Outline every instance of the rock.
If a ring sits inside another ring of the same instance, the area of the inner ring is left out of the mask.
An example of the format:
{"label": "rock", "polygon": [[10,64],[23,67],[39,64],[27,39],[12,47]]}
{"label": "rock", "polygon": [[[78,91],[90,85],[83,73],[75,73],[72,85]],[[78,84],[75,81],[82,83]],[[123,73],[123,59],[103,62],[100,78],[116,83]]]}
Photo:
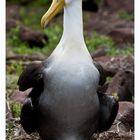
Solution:
{"label": "rock", "polygon": [[125,131],[121,132],[111,131],[107,131],[105,132],[104,132],[100,134],[94,134],[91,140],[134,140],[134,133],[124,132]]}
{"label": "rock", "polygon": [[48,37],[44,34],[43,33],[38,31],[34,31],[31,29],[23,25],[17,20],[12,19],[8,19],[6,23],[7,31],[10,31],[11,28],[16,28],[18,25],[19,29],[19,37],[20,39],[28,44],[29,44],[30,47],[35,47],[33,46],[37,47],[42,48],[45,44],[48,39]]}
{"label": "rock", "polygon": [[128,55],[130,56],[123,57],[120,61],[120,69],[128,71],[127,70],[134,72],[134,56],[132,55]]}
{"label": "rock", "polygon": [[134,59],[132,55],[128,56],[119,56],[115,57],[105,56],[95,58],[94,60],[98,62],[103,68],[106,74],[106,76],[113,77],[110,83],[106,83],[105,85],[99,87],[98,90],[104,92],[105,92],[110,95],[114,95],[118,97],[119,99],[119,101],[131,101],[133,100],[134,92]]}
{"label": "rock", "polygon": [[6,103],[6,121],[8,121],[12,119],[13,117],[9,106],[7,102]]}
{"label": "rock", "polygon": [[48,40],[48,37],[40,32],[34,31],[31,29],[24,26],[23,25],[20,29],[20,32],[19,36],[21,40],[28,43],[30,47],[34,47],[34,46],[42,48],[47,40]]}
{"label": "rock", "polygon": [[125,28],[117,28],[112,30],[108,35],[111,37],[112,37],[113,40],[118,44],[123,44],[121,43],[125,44],[123,43],[127,44],[129,43],[133,44],[134,42],[134,28],[129,28],[125,27],[127,28],[123,27]]}
{"label": "rock", "polygon": [[125,10],[131,13],[134,12],[134,0],[124,0],[126,1],[119,0],[115,1],[117,0],[104,0],[104,3],[106,7],[107,5],[109,9],[110,8],[112,11]]}
{"label": "rock", "polygon": [[11,101],[16,102],[22,104],[23,104],[25,100],[31,91],[33,89],[31,88],[29,89],[28,89],[25,91],[24,92],[20,91],[17,90],[14,94],[12,94],[11,98],[10,96]]}
{"label": "rock", "polygon": [[111,83],[110,83],[106,92],[108,95],[112,95],[117,97],[119,101],[131,101],[133,100],[134,92],[134,74],[133,72],[128,70],[124,71],[123,70],[119,70],[117,73],[112,79]]}
{"label": "rock", "polygon": [[28,1],[30,0],[20,0],[19,4],[20,3],[22,5],[27,5],[33,2],[33,0]]}
{"label": "rock", "polygon": [[105,56],[106,54],[105,48],[103,46],[99,46],[97,50],[95,52],[91,53],[91,57],[93,58],[102,57],[100,56]]}
{"label": "rock", "polygon": [[102,57],[98,57],[94,59],[96,61],[102,66],[105,71],[106,75],[107,76],[111,76],[111,77],[115,75],[119,68],[119,63],[120,59],[121,58],[117,57],[103,56]]}
{"label": "rock", "polygon": [[134,131],[134,104],[131,102],[119,102],[119,109],[118,114],[114,123],[115,125],[112,126],[110,130],[116,130],[121,132],[123,131],[127,132],[132,131]]}
{"label": "rock", "polygon": [[107,35],[113,30],[117,28],[123,28],[121,27],[127,28],[131,28],[131,30],[134,26],[134,22],[132,21],[128,21],[125,19],[119,17],[117,11],[114,11],[114,13],[110,12],[108,8],[107,10],[104,10],[100,12],[94,13],[84,12],[85,16],[86,14],[88,18],[89,16],[90,18],[86,20],[86,24],[84,26],[85,30],[89,33],[87,34],[92,34],[94,31],[100,34]]}
{"label": "rock", "polygon": [[20,7],[17,3],[16,5],[14,4],[10,4],[6,3],[6,20],[8,20],[12,18],[12,19],[16,20],[20,20],[21,19],[20,12]]}
{"label": "rock", "polygon": [[15,56],[15,53],[13,52],[11,47],[6,47],[6,59],[7,57],[11,57]]}
{"label": "rock", "polygon": [[134,131],[134,105],[132,108],[130,107],[126,110],[118,120],[120,122],[119,127],[123,127],[120,129],[123,129],[127,132],[131,131],[129,130]]}
{"label": "rock", "polygon": [[106,73],[106,76],[111,76],[111,77],[115,75],[119,70],[126,70],[126,71],[128,70],[133,72],[134,70],[134,59],[133,55],[128,55],[130,56],[119,56],[115,57],[105,56],[94,58],[94,60],[98,62],[104,69]]}
{"label": "rock", "polygon": [[93,12],[97,12],[98,11],[98,7],[97,3],[93,0],[84,0],[82,4],[82,6],[83,10],[92,11]]}
{"label": "rock", "polygon": [[119,109],[118,114],[116,118],[117,119],[118,119],[123,115],[121,114],[125,114],[125,111],[126,113],[128,109],[129,110],[133,108],[134,108],[134,104],[132,102],[126,101],[120,101],[119,104]]}
{"label": "rock", "polygon": [[18,26],[19,24],[20,26],[20,22],[17,20],[13,19],[10,19],[6,20],[6,31],[10,31],[11,28],[14,28]]}
{"label": "rock", "polygon": [[98,87],[97,91],[103,93],[105,93],[108,88],[109,84],[109,82],[107,82],[102,86],[98,86]]}

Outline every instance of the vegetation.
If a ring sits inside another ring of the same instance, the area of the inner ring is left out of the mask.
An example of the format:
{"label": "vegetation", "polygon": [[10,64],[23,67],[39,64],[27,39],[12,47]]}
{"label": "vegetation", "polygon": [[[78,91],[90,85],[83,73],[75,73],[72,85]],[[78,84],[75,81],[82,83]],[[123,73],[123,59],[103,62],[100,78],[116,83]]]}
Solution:
{"label": "vegetation", "polygon": [[134,14],[132,13],[128,13],[127,11],[123,10],[122,9],[119,13],[119,17],[128,21],[134,21]]}
{"label": "vegetation", "polygon": [[19,0],[7,0],[8,3],[15,4],[20,4],[18,3],[23,4],[27,4],[25,5],[29,4],[27,5],[40,6],[46,4],[50,4],[51,0],[31,0],[31,2],[27,0],[20,0],[20,3]]}
{"label": "vegetation", "polygon": [[22,70],[23,70],[23,65],[21,61],[20,60],[17,64],[17,62],[9,64],[7,68],[7,72],[6,70],[7,74],[16,74],[18,77],[20,75]]}
{"label": "vegetation", "polygon": [[10,137],[10,133],[11,134],[13,129],[15,126],[15,125],[14,121],[9,121],[6,125],[6,132],[8,137],[7,140],[14,140]]}
{"label": "vegetation", "polygon": [[16,103],[16,102],[11,105],[11,110],[14,118],[16,118],[20,116],[21,110],[21,104],[20,103]]}
{"label": "vegetation", "polygon": [[[54,24],[54,25],[51,26],[44,30],[44,33],[48,36],[49,40],[50,41],[46,42],[44,47],[43,48],[39,48],[36,46],[35,46],[32,48],[31,49],[27,43],[20,40],[19,35],[19,27],[13,28],[11,30],[8,34],[7,41],[7,46],[12,46],[13,51],[17,54],[37,54],[41,53],[45,55],[49,55],[54,49],[58,43],[62,34],[62,27],[63,26]],[[88,47],[88,50],[91,52],[95,51],[98,47],[105,47],[108,55],[114,56],[117,55],[128,55],[132,53],[133,53],[134,50],[133,47],[128,44],[125,45],[129,46],[131,47],[124,47],[123,49],[121,48],[117,48],[114,42],[110,37],[103,35],[99,35],[99,34],[95,32],[90,36],[87,35],[89,34],[85,34],[85,40]]]}
{"label": "vegetation", "polygon": [[41,53],[46,54],[46,55],[51,53],[54,49],[58,43],[62,33],[62,27],[58,25],[53,25],[55,26],[51,26],[45,30],[44,29],[44,33],[48,36],[49,40],[50,41],[46,42],[45,46],[43,48],[39,48],[36,46],[35,46],[32,48],[30,48],[30,47],[27,43],[20,40],[19,35],[19,27],[13,28],[11,30],[8,34],[7,41],[7,46],[12,46],[13,51],[17,54],[36,54]]}

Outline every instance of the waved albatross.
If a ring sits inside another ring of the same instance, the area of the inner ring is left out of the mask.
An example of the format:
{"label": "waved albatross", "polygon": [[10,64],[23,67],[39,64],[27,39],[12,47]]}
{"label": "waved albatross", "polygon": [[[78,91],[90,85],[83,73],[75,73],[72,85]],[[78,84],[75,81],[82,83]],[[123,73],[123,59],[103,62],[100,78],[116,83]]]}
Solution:
{"label": "waved albatross", "polygon": [[101,93],[97,93],[97,89],[98,85],[104,83],[103,69],[100,65],[93,61],[87,49],[83,36],[82,8],[82,0],[53,0],[52,4],[50,8],[42,18],[41,23],[44,28],[52,18],[64,7],[64,26],[62,38],[56,48],[53,52],[49,57],[49,58],[38,64],[30,64],[23,72],[20,76],[18,82],[19,90],[23,91],[29,88],[33,88],[29,95],[24,104],[21,111],[20,121],[25,131],[29,134],[33,132],[38,132],[42,140],[89,140],[93,133],[97,132],[101,132],[109,129],[113,122],[116,116],[118,109],[118,102],[112,97]]}

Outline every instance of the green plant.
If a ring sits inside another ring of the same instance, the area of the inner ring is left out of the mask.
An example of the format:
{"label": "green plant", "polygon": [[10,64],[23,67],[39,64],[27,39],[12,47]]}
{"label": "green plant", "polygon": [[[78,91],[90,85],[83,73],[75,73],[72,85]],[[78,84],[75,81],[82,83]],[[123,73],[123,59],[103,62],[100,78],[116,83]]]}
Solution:
{"label": "green plant", "polygon": [[7,3],[17,4],[21,4],[25,3],[27,7],[27,5],[35,6],[39,6],[47,4],[50,4],[51,0],[34,0],[36,1],[32,0],[31,1],[25,0],[19,0],[21,1],[17,0],[6,0]]}
{"label": "green plant", "polygon": [[[45,7],[37,6],[39,7],[33,6],[26,6],[26,9],[25,7],[21,7],[19,11],[19,14],[21,18],[22,23],[27,26],[30,27],[35,30],[40,30],[41,28],[40,22],[41,18],[42,14],[43,15],[47,8]],[[34,13],[36,12],[37,14]]]}
{"label": "green plant", "polygon": [[134,14],[132,12],[131,14],[124,10],[120,10],[122,11],[119,11],[119,17],[126,20],[131,21],[135,20],[134,19]]}
{"label": "green plant", "polygon": [[6,133],[10,134],[12,131],[12,130],[15,126],[14,122],[10,121],[6,124]]}
{"label": "green plant", "polygon": [[92,52],[96,50],[97,49],[99,48],[97,47],[104,47],[106,51],[107,55],[111,56],[122,55],[126,55],[126,56],[134,53],[134,47],[132,45],[128,44],[124,44],[124,48],[119,48],[112,39],[111,37],[103,35],[97,34],[95,31],[91,36],[87,36],[87,34],[85,34],[86,45],[87,45],[89,51]]}
{"label": "green plant", "polygon": [[13,103],[11,106],[11,110],[14,118],[15,117],[16,118],[20,116],[21,108],[21,104],[17,102]]}
{"label": "green plant", "polygon": [[126,56],[134,53],[134,48],[130,47],[126,48],[122,48],[112,47],[108,47],[106,51],[107,53],[107,55],[112,56],[121,55],[125,55]]}
{"label": "green plant", "polygon": [[[49,42],[46,44],[46,48],[49,53],[53,52],[51,51],[54,50],[59,42],[60,39],[62,35],[62,26],[60,25],[52,25],[54,26],[50,26],[50,27],[45,29],[44,32],[48,37],[49,38]],[[46,51],[44,47],[43,52]]]}
{"label": "green plant", "polygon": [[22,63],[18,61],[18,64],[17,62],[9,64],[7,67],[7,73],[12,74],[20,75],[20,74],[23,69],[23,64]]}
{"label": "green plant", "polygon": [[113,92],[112,94],[117,101],[119,101],[119,97],[117,92]]}
{"label": "green plant", "polygon": [[59,24],[55,25],[57,24],[52,24],[52,25],[45,29],[44,32],[48,37],[49,39],[48,43],[47,41],[45,45],[43,48],[39,48],[36,46],[35,46],[32,48],[31,49],[27,43],[20,40],[19,35],[19,27],[13,28],[12,28],[9,33],[8,31],[7,38],[7,46],[11,46],[13,51],[17,54],[36,54],[41,53],[47,55],[49,55],[54,49],[57,45],[59,41],[62,34],[62,26],[59,25]]}
{"label": "green plant", "polygon": [[21,42],[19,38],[20,28],[19,26],[16,27],[11,29],[7,35],[7,41],[6,42],[8,46],[12,46],[10,45],[15,46],[16,46],[20,44]]}
{"label": "green plant", "polygon": [[96,50],[99,46],[102,47],[100,46],[105,47],[114,47],[114,43],[112,39],[110,37],[103,35],[98,34],[95,32],[89,37],[85,36],[86,43],[89,51],[91,52]]}
{"label": "green plant", "polygon": [[105,79],[109,82],[111,82],[112,79],[113,78],[109,76]]}

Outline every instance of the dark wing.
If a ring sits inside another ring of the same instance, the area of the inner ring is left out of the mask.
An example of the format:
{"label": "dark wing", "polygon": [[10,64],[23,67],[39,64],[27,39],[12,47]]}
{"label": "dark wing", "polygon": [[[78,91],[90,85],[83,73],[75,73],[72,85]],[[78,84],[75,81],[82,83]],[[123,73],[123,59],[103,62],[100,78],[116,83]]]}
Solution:
{"label": "dark wing", "polygon": [[105,82],[106,80],[106,74],[102,66],[98,63],[94,61],[93,62],[93,63],[96,67],[98,70],[100,75],[99,84],[100,85],[102,86]]}
{"label": "dark wing", "polygon": [[26,132],[27,133],[29,134],[36,131],[37,129],[37,124],[38,116],[37,118],[38,112],[38,101],[39,97],[43,90],[44,86],[42,70],[43,68],[42,63],[32,63],[27,66],[20,76],[18,81],[19,89],[19,90],[24,91],[28,89],[28,88],[32,88],[32,90],[29,94],[28,97],[23,105],[22,110],[21,108],[20,122]]}
{"label": "dark wing", "polygon": [[105,94],[98,92],[98,94],[100,105],[100,110],[99,123],[98,132],[100,132],[100,133],[109,129],[112,125],[117,115],[119,106],[118,101],[114,98],[116,97],[110,96],[109,96]]}
{"label": "dark wing", "polygon": [[[117,115],[119,106],[118,102],[115,98],[115,97],[104,94],[98,91],[97,92],[99,99],[100,105],[99,120],[98,132],[100,132],[100,133],[109,129],[112,125]],[[102,66],[98,63],[94,61],[95,62],[93,62],[96,67],[98,70],[100,75],[99,84],[101,86],[103,86],[106,81],[106,74]]]}
{"label": "dark wing", "polygon": [[27,66],[23,72],[22,72],[20,76],[17,84],[19,85],[19,89],[20,91],[24,91],[30,88],[34,88],[38,86],[38,83],[39,85],[41,81],[42,83],[42,76],[43,78],[42,73],[42,68],[43,70],[42,62],[38,63],[32,63],[28,65]]}
{"label": "dark wing", "polygon": [[32,98],[27,98],[24,104],[23,105],[20,116],[20,122],[26,133],[31,134],[32,132],[36,132],[37,125],[36,120],[37,120],[34,109],[31,99]]}

